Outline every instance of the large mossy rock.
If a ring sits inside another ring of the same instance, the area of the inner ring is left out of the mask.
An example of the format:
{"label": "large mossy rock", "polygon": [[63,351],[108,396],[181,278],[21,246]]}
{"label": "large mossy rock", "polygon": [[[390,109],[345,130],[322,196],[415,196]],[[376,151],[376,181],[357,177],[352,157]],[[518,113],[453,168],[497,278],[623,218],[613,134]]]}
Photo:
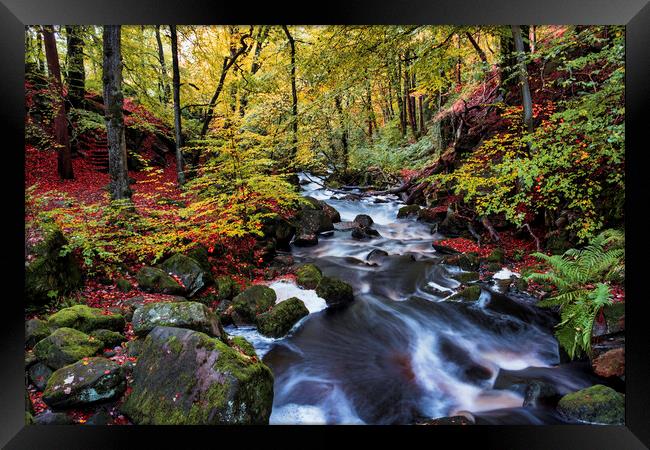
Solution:
{"label": "large mossy rock", "polygon": [[192,258],[181,254],[175,254],[157,266],[167,273],[175,275],[179,277],[185,288],[185,294],[190,298],[213,281],[210,272],[205,270],[198,261]]}
{"label": "large mossy rock", "polygon": [[160,293],[174,295],[182,295],[185,293],[185,289],[173,278],[160,268],[148,267],[143,267],[136,275],[136,279],[141,290],[148,292]]}
{"label": "large mossy rock", "polygon": [[268,424],[273,401],[273,376],[269,368],[258,360],[242,353],[220,341],[200,332],[172,327],[156,327],[146,338],[137,364],[133,373],[132,389],[121,409],[135,424],[156,425],[209,425],[232,424]]}
{"label": "large mossy rock", "polygon": [[61,368],[53,373],[48,382],[42,398],[47,405],[55,409],[59,409],[86,405],[119,397],[126,390],[126,382],[119,365],[111,360],[101,357],[93,357]]}
{"label": "large mossy rock", "polygon": [[97,329],[99,330],[94,330],[89,333],[90,336],[103,342],[105,347],[109,348],[113,348],[121,345],[122,342],[126,342],[127,338],[122,334],[118,332],[110,330],[104,329]]}
{"label": "large mossy rock", "polygon": [[137,309],[134,313],[132,321],[133,329],[136,335],[141,336],[145,335],[158,326],[166,326],[184,328],[202,332],[217,337],[223,337],[225,335],[217,315],[206,306],[197,302],[163,302],[147,304]]}
{"label": "large mossy rock", "polygon": [[190,257],[198,263],[205,272],[210,273],[211,271],[211,265],[209,259],[209,254],[208,250],[205,246],[201,245],[196,245],[186,252],[186,256]]}
{"label": "large mossy rock", "polygon": [[277,304],[268,312],[257,315],[257,326],[260,333],[266,336],[277,338],[281,337],[287,334],[292,327],[302,318],[308,315],[309,311],[305,306],[302,300],[293,297]]}
{"label": "large mossy rock", "polygon": [[296,283],[301,287],[307,289],[316,289],[321,280],[323,276],[321,271],[318,267],[313,264],[305,264],[296,269]]}
{"label": "large mossy rock", "polygon": [[447,300],[452,301],[467,301],[471,302],[476,301],[480,298],[481,292],[481,288],[477,285],[471,285],[473,286],[468,286],[456,293],[449,297]]}
{"label": "large mossy rock", "polygon": [[316,245],[318,242],[318,233],[334,230],[333,223],[340,222],[340,215],[335,209],[324,202],[310,197],[304,197],[306,201],[299,212],[298,212],[294,221],[294,225],[296,229],[294,243],[295,245],[302,246]]}
{"label": "large mossy rock", "polygon": [[223,276],[215,279],[216,294],[217,300],[222,300],[231,299],[235,296],[239,294],[241,290],[239,283],[229,276]]}
{"label": "large mossy rock", "polygon": [[418,215],[420,211],[420,206],[416,205],[408,205],[401,207],[398,211],[397,218],[403,218],[415,216],[419,216]]}
{"label": "large mossy rock", "polygon": [[69,243],[60,230],[54,227],[40,230],[31,230],[27,233],[25,269],[25,290],[26,304],[38,306],[47,304],[51,299],[51,295],[63,296],[82,286],[82,273],[79,265],[72,254],[68,253],[61,255],[63,248]]}
{"label": "large mossy rock", "polygon": [[232,302],[232,310],[235,322],[244,323],[254,323],[257,315],[267,311],[274,306],[277,297],[275,291],[267,286],[261,285],[253,285],[235,297]]}
{"label": "large mossy rock", "polygon": [[85,357],[92,356],[103,347],[103,342],[96,339],[80,331],[70,328],[63,327],[56,330],[48,337],[38,342],[34,347],[34,354],[42,361],[50,367],[54,369],[58,369],[62,367],[73,363]]}
{"label": "large mossy rock", "polygon": [[47,321],[48,325],[52,328],[59,328],[64,327],[71,328],[88,333],[88,332],[99,329],[106,329],[115,331],[124,329],[125,323],[124,317],[120,314],[107,314],[101,309],[89,307],[85,305],[74,305],[74,306],[62,309],[49,317]]}
{"label": "large mossy rock", "polygon": [[352,286],[338,279],[330,277],[323,277],[316,290],[318,296],[324,299],[329,307],[340,307],[351,303],[354,299]]}
{"label": "large mossy rock", "polygon": [[32,347],[39,341],[45,338],[50,335],[52,330],[46,321],[35,318],[29,320],[25,322],[25,342],[27,347]]}
{"label": "large mossy rock", "polygon": [[579,391],[568,394],[561,398],[558,404],[558,411],[569,419],[581,422],[597,424],[620,425],[624,424],[625,400],[624,395],[619,393],[612,389],[603,385],[596,385]]}

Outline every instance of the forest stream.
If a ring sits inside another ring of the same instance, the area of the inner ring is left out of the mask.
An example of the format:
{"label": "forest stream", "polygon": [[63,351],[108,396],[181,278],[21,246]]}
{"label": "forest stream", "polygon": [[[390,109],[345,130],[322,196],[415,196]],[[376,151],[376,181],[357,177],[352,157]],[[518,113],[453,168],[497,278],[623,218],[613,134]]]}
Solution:
{"label": "forest stream", "polygon": [[398,208],[404,205],[394,196],[365,196],[360,200],[336,199],[342,196],[322,187],[319,177],[301,174],[302,194],[323,200],[339,211],[343,222],[352,220],[359,214],[370,215],[381,237],[365,241],[352,239],[348,230],[337,229],[321,235],[318,246],[291,248],[296,261],[314,263],[328,276],[340,278],[353,286],[355,301],[343,310],[327,310],[325,301],[313,291],[301,289],[289,281],[277,281],[271,284],[280,301],[296,296],[303,300],[311,313],[297,323],[289,335],[281,339],[265,338],[252,327],[227,327],[228,334],[245,336],[255,347],[258,354],[272,370],[275,378],[271,424],[405,424],[432,417],[463,415],[471,417],[479,424],[549,424],[561,421],[554,409],[534,404],[523,407],[526,384],[531,380],[544,380],[563,394],[593,385],[594,375],[588,372],[588,366],[577,363],[561,364],[557,342],[553,335],[554,319],[549,312],[532,306],[533,299],[522,294],[500,293],[496,282],[482,283],[479,301],[471,303],[445,301],[460,284],[449,275],[461,269],[441,263],[431,243],[442,236],[431,232],[430,225],[418,222],[414,218],[396,219]]}

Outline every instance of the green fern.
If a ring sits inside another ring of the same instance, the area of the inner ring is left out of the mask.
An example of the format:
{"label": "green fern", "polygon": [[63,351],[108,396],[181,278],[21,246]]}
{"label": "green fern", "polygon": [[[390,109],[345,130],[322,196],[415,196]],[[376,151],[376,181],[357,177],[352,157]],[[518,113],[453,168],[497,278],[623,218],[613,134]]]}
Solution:
{"label": "green fern", "polygon": [[611,294],[608,282],[621,282],[624,277],[624,250],[625,238],[623,232],[616,230],[607,230],[592,239],[588,245],[581,249],[570,249],[562,255],[549,256],[542,253],[533,253],[535,257],[549,266],[550,270],[546,273],[534,273],[526,277],[526,280],[552,284],[555,288],[555,295],[538,303],[542,307],[559,307],[562,319],[556,328],[556,338],[572,359],[584,353],[591,354],[591,332],[596,315],[602,307],[611,303]]}

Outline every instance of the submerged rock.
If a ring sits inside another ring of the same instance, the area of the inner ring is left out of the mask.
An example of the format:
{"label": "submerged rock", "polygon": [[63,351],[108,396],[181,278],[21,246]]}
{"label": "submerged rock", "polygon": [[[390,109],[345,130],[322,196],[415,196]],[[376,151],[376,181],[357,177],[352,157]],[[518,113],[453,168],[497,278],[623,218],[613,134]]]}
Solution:
{"label": "submerged rock", "polygon": [[156,327],[145,339],[140,357],[133,373],[132,389],[121,409],[135,424],[152,425],[210,425],[233,424],[268,424],[273,400],[273,376],[269,368],[258,360],[241,353],[218,339],[211,338],[206,334],[190,330],[170,327]]}
{"label": "submerged rock", "polygon": [[385,251],[380,249],[374,249],[367,255],[366,260],[369,262],[376,262],[380,261],[386,257],[387,255],[388,257],[388,252]]}
{"label": "submerged rock", "polygon": [[316,289],[321,280],[323,276],[321,270],[316,266],[312,264],[305,264],[296,269],[296,283],[301,287],[307,289]]}
{"label": "submerged rock", "polygon": [[372,228],[363,226],[358,227],[353,229],[351,235],[352,238],[360,240],[365,240],[372,239],[377,237],[381,237],[380,233],[376,230]]}
{"label": "submerged rock", "polygon": [[103,347],[103,342],[96,339],[78,330],[63,327],[56,330],[49,336],[36,344],[34,348],[34,353],[39,359],[53,369],[57,369],[75,362],[85,357],[93,356],[96,353]]}
{"label": "submerged rock", "polygon": [[241,323],[248,323],[253,324],[257,315],[267,311],[274,305],[277,298],[275,291],[267,286],[261,285],[254,285],[238,295],[234,298],[231,305],[233,314],[233,321]]}
{"label": "submerged rock", "polygon": [[185,294],[190,298],[209,284],[212,280],[211,274],[202,267],[201,264],[192,258],[181,254],[175,254],[157,266],[167,273],[175,275],[180,279],[184,287]]}
{"label": "submerged rock", "polygon": [[360,214],[355,217],[353,221],[355,223],[362,227],[370,227],[374,222],[372,218],[368,215],[364,214]]}
{"label": "submerged rock", "polygon": [[203,332],[212,336],[221,337],[225,335],[218,318],[208,307],[200,303],[187,301],[174,303],[170,302],[153,303],[142,306],[135,311],[132,322],[135,334],[139,336],[144,336],[157,326],[170,326],[190,329]]}
{"label": "submerged rock", "polygon": [[352,286],[338,279],[330,277],[323,277],[316,290],[317,295],[325,300],[329,308],[330,307],[338,307],[346,305],[352,302],[354,298]]}
{"label": "submerged rock", "polygon": [[117,363],[102,357],[94,357],[64,367],[54,372],[50,378],[42,398],[47,405],[56,409],[67,408],[75,406],[82,406],[119,397],[126,389],[125,379],[121,372],[120,367]]}
{"label": "submerged rock", "polygon": [[277,304],[268,312],[257,315],[257,326],[260,333],[266,336],[278,338],[286,335],[293,326],[302,318],[308,315],[309,311],[305,306],[302,300],[293,297]]}
{"label": "submerged rock", "polygon": [[624,424],[625,401],[625,396],[608,387],[601,385],[595,385],[588,388],[575,392],[566,395],[561,398],[558,404],[558,411],[570,420],[575,420],[581,422],[597,424],[618,425]]}
{"label": "submerged rock", "polygon": [[174,295],[181,295],[185,293],[185,288],[182,286],[173,278],[160,268],[148,267],[144,267],[135,275],[140,289],[146,292],[160,293]]}
{"label": "submerged rock", "polygon": [[60,328],[62,327],[73,328],[80,331],[86,332],[99,329],[118,330],[122,330],[125,325],[124,317],[120,314],[107,314],[101,309],[89,307],[85,305],[76,305],[71,307],[62,309],[48,318],[48,325],[53,328]]}

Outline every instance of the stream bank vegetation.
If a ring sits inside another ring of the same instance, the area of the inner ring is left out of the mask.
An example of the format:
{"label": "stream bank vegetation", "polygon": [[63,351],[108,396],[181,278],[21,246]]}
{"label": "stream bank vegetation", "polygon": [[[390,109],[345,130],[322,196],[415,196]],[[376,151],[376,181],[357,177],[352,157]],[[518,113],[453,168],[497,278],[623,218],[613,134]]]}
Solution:
{"label": "stream bank vegetation", "polygon": [[[250,287],[281,276],[295,278],[290,245],[316,244],[319,232],[332,230],[338,213],[325,203],[302,198],[298,173],[311,174],[335,195],[358,200],[368,196],[397,196],[405,205],[398,216],[428,222],[443,237],[433,247],[448,254],[447,262],[479,272],[483,281],[506,267],[518,276],[506,282],[559,314],[556,336],[568,359],[588,358],[598,376],[624,378],[624,231],[625,176],[624,28],[616,26],[184,26],[27,26],[25,31],[26,317],[29,380],[28,421],[43,423],[127,423],[137,417],[140,423],[165,423],[163,415],[140,390],[120,409],[141,369],[135,363],[139,349],[170,349],[182,362],[191,359],[185,352],[196,341],[204,351],[222,351],[219,367],[234,374],[243,392],[236,410],[226,410],[232,394],[211,386],[190,409],[200,423],[266,423],[270,413],[272,375],[245,340],[225,336],[218,315],[235,322],[263,314],[268,318],[303,315],[273,311],[274,291],[245,295]],[[187,323],[182,332],[161,329],[145,338],[134,333],[131,318],[137,309],[153,303],[178,303],[180,295],[204,306],[189,308],[173,321],[154,314],[147,319],[162,325]],[[62,356],[72,374],[90,370],[92,381],[71,383],[66,412],[50,411],[49,398],[60,398],[59,386],[47,382]],[[161,395],[173,396],[188,386],[187,374],[171,368],[163,376],[180,379],[175,386],[155,385]],[[63,326],[53,323],[51,314],[63,309],[74,317]],[[96,314],[122,318],[107,330]],[[113,401],[105,411],[89,407],[107,399]],[[88,401],[86,393],[100,386],[99,398]],[[345,286],[331,298],[352,298]],[[94,359],[100,348],[108,362]],[[196,375],[205,368],[190,366]]]}

